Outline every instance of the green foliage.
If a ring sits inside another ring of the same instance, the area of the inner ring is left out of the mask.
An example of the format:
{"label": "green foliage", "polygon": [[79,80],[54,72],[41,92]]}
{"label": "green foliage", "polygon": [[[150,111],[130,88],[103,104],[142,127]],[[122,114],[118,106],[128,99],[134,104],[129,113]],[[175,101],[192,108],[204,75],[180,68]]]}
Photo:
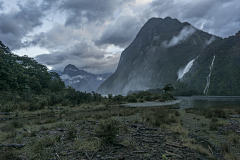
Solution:
{"label": "green foliage", "polygon": [[128,98],[128,102],[130,102],[134,103],[138,102],[137,98],[133,95],[132,95]]}
{"label": "green foliage", "polygon": [[166,93],[169,91],[174,91],[175,90],[173,86],[171,85],[173,84],[168,84],[163,86],[165,87],[160,90],[162,90]]}
{"label": "green foliage", "polygon": [[115,119],[111,119],[107,120],[101,121],[97,129],[96,130],[97,133],[102,137],[103,141],[104,141],[108,143],[113,143],[115,140],[117,133],[118,135],[119,129],[119,125],[121,124],[120,121],[119,121]]}
{"label": "green foliage", "polygon": [[147,122],[151,124],[156,126],[160,126],[164,124],[169,124],[178,122],[178,121],[180,114],[178,111],[170,110],[164,107],[161,107],[157,108],[153,108],[142,111],[141,114],[140,113],[143,122]]}
{"label": "green foliage", "polygon": [[223,109],[219,108],[189,108],[185,110],[188,113],[193,113],[205,116],[207,118],[212,118],[214,117],[219,118],[226,118],[227,116],[227,114]]}

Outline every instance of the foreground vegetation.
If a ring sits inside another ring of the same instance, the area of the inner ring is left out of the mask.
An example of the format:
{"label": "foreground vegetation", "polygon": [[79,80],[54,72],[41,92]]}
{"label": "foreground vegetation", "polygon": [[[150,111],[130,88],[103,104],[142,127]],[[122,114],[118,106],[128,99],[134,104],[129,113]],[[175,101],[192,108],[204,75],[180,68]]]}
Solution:
{"label": "foreground vegetation", "polygon": [[[129,108],[116,104],[95,103],[95,102],[73,107],[66,107],[59,105],[54,106],[52,110],[48,108],[43,109],[44,112],[36,111],[27,111],[18,114],[27,115],[28,113],[28,118],[20,118],[14,112],[7,115],[1,115],[1,117],[12,117],[13,119],[0,123],[0,144],[5,144],[0,147],[1,156],[5,159],[47,159],[58,158],[62,159],[81,158],[96,159],[96,157],[102,159],[111,157],[117,159],[122,156],[126,159],[138,159],[140,158],[147,159],[152,156],[156,159],[164,158],[171,159],[195,159],[199,158],[212,159],[238,159],[240,155],[237,155],[240,144],[240,138],[237,132],[239,125],[233,122],[238,121],[240,112],[238,108],[223,108],[197,109],[175,110],[164,107],[142,108]],[[24,144],[24,146],[6,146],[6,144]],[[35,116],[29,117],[31,112]],[[234,116],[238,118],[230,118]]]}

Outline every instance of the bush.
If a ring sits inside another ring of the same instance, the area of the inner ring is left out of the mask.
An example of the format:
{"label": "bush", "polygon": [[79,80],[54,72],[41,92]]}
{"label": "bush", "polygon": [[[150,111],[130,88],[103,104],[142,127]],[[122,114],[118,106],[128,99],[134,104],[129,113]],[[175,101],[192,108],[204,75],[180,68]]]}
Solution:
{"label": "bush", "polygon": [[211,122],[209,126],[209,129],[212,130],[218,130],[218,127],[221,127],[222,125],[218,123],[212,122]]}
{"label": "bush", "polygon": [[71,125],[71,127],[70,125],[68,129],[70,130],[66,133],[68,134],[66,135],[68,140],[70,140],[77,137],[77,130],[74,125]]}
{"label": "bush", "polygon": [[222,143],[221,146],[221,152],[224,153],[230,153],[230,148],[228,144],[226,143]]}
{"label": "bush", "polygon": [[128,102],[135,103],[137,102],[137,98],[135,96],[131,95],[128,99]]}
{"label": "bush", "polygon": [[99,125],[96,130],[96,133],[98,133],[102,139],[104,141],[108,143],[113,143],[115,140],[116,136],[119,132],[119,125],[121,124],[120,121],[119,121],[115,119],[109,119],[111,120],[107,120],[101,121]]}
{"label": "bush", "polygon": [[212,122],[218,122],[218,119],[216,118],[212,118]]}

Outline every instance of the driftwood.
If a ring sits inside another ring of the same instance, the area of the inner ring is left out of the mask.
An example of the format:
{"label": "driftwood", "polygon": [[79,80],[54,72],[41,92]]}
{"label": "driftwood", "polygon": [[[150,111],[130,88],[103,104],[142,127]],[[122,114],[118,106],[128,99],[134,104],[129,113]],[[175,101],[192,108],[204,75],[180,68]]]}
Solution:
{"label": "driftwood", "polygon": [[168,151],[165,152],[169,155],[167,156],[175,156],[179,158],[183,158],[183,157],[177,154],[168,152]]}
{"label": "driftwood", "polygon": [[183,148],[187,148],[185,146],[181,146],[173,144],[166,143],[166,145],[173,146],[171,147]]}
{"label": "driftwood", "polygon": [[53,108],[52,108],[48,105],[47,104],[48,109],[53,110]]}
{"label": "driftwood", "polygon": [[114,146],[118,146],[121,147],[126,148],[129,147],[122,144],[114,143],[113,143]]}
{"label": "driftwood", "polygon": [[85,132],[87,133],[94,136],[99,137],[101,136],[99,134],[87,131]]}
{"label": "driftwood", "polygon": [[147,140],[145,140],[143,139],[142,142],[147,143],[157,143],[156,139],[155,141]]}
{"label": "driftwood", "polygon": [[91,156],[91,160],[92,160],[94,156],[98,151],[97,151]]}
{"label": "driftwood", "polygon": [[26,131],[29,133],[31,133],[31,131],[25,128],[22,129]]}
{"label": "driftwood", "polygon": [[89,160],[91,160],[87,153],[87,151],[85,154],[88,159]]}
{"label": "driftwood", "polygon": [[164,135],[151,134],[142,134],[138,133],[136,134],[131,135],[134,136],[139,136],[152,137],[162,137]]}
{"label": "driftwood", "polygon": [[212,150],[209,145],[208,146],[213,156],[213,154]]}
{"label": "driftwood", "polygon": [[21,148],[25,146],[25,144],[0,144],[0,147],[10,147],[17,148]]}
{"label": "driftwood", "polygon": [[59,159],[60,158],[57,152],[56,155]]}
{"label": "driftwood", "polygon": [[148,151],[133,151],[133,153],[148,153]]}
{"label": "driftwood", "polygon": [[157,131],[159,129],[157,128],[138,128],[141,130],[152,130]]}

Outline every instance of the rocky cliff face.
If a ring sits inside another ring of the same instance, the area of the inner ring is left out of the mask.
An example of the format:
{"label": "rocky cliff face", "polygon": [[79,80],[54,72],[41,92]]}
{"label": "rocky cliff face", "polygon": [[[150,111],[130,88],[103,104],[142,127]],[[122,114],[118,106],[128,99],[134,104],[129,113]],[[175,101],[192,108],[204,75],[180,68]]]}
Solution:
{"label": "rocky cliff face", "polygon": [[[143,26],[134,40],[122,53],[117,69],[99,88],[97,92],[104,94],[112,93],[116,95],[119,94],[125,94],[131,90],[142,90],[162,87],[166,84],[175,84],[179,81],[185,78],[186,73],[191,73],[197,69],[191,70],[195,63],[195,58],[200,59],[200,56],[212,42],[221,40],[220,38],[196,29],[188,23],[182,23],[175,19],[168,17],[164,19],[158,18],[152,18]],[[209,61],[211,61],[213,57],[210,58]],[[192,61],[192,65],[188,63]],[[204,84],[205,83],[207,75],[205,78]]]}
{"label": "rocky cliff face", "polygon": [[62,73],[60,72],[59,72],[61,76],[60,76],[61,78],[64,82],[66,86],[71,86],[77,90],[85,92],[84,91],[88,92],[95,91],[96,91],[99,86],[111,75],[110,73],[98,75],[95,75],[87,72],[83,70],[79,70],[76,66],[70,64],[68,65],[67,65]]}

